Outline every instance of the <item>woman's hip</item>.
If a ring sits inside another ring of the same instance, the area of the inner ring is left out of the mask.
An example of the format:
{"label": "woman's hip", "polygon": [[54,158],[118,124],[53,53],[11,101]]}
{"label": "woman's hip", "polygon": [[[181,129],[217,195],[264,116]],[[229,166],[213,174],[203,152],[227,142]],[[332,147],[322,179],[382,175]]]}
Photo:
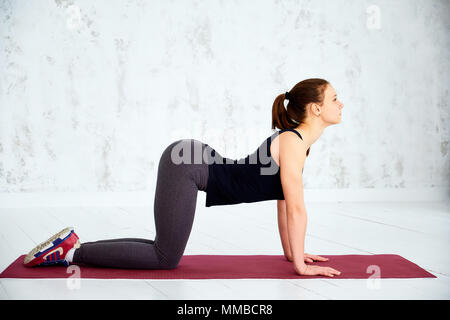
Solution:
{"label": "woman's hip", "polygon": [[169,146],[168,145],[162,154],[158,168],[158,179],[172,179],[176,183],[182,183],[182,180],[191,180],[195,183],[199,190],[206,190],[209,171],[208,168],[208,159],[210,159],[208,152],[209,146],[201,141],[193,139],[183,139],[172,142]]}

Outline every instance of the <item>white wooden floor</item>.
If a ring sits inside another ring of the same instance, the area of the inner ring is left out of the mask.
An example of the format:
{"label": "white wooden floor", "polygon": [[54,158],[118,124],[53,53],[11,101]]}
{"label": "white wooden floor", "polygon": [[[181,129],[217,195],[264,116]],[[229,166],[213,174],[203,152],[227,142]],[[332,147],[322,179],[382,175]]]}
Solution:
{"label": "white wooden floor", "polygon": [[[295,279],[291,280],[265,279],[201,280],[106,280],[82,279],[79,286],[65,279],[0,279],[0,299],[7,299],[450,299],[450,293],[450,203],[421,202],[417,203],[391,203],[307,203],[308,221],[306,240],[306,252],[316,254],[398,254],[412,261],[438,277],[421,279],[380,279],[377,287],[365,280],[331,279]],[[82,242],[95,240],[128,237],[154,238],[153,209],[146,207],[87,207],[73,208],[0,208],[0,270],[4,269],[21,254],[25,254],[33,247],[66,226],[74,226]],[[204,193],[199,193],[196,216],[185,254],[282,254],[277,227],[275,201],[206,208],[204,204]]]}

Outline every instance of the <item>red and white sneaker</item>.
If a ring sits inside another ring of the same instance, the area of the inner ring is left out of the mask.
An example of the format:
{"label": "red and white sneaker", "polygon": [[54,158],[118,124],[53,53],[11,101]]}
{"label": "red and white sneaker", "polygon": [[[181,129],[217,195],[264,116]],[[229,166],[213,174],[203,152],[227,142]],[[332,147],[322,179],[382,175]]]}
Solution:
{"label": "red and white sneaker", "polygon": [[24,260],[24,265],[27,267],[62,264],[68,267],[69,263],[64,259],[70,249],[80,247],[80,242],[72,227],[69,227],[62,230],[44,242],[40,244],[30,251]]}

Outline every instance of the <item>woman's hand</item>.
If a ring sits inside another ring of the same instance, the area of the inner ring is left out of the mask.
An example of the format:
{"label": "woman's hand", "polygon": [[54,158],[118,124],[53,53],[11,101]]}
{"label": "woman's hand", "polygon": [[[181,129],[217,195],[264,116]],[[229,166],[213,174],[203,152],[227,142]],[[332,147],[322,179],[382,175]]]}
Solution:
{"label": "woman's hand", "polygon": [[304,256],[304,260],[305,262],[322,261],[327,261],[330,259],[322,257],[317,255],[313,255],[305,253]]}
{"label": "woman's hand", "polygon": [[300,275],[309,275],[307,276],[321,275],[330,277],[334,277],[334,275],[339,275],[342,273],[341,272],[337,270],[330,267],[323,267],[312,265],[300,264],[302,265],[295,265],[295,271]]}

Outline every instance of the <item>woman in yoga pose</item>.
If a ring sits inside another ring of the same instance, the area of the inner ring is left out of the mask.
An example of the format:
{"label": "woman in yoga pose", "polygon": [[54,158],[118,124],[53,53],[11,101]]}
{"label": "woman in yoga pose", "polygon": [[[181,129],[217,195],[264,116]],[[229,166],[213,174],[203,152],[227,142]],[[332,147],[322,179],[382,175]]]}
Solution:
{"label": "woman in yoga pose", "polygon": [[[207,144],[193,139],[184,139],[173,142],[163,152],[159,162],[154,203],[155,240],[131,238],[115,239],[81,243],[72,228],[66,228],[31,250],[24,260],[25,266],[84,264],[103,267],[143,269],[169,269],[176,268],[184,252],[190,234],[196,207],[198,190],[206,192],[206,207],[270,200],[277,200],[278,218],[278,227],[285,258],[292,262],[295,270],[299,275],[322,275],[332,277],[341,273],[330,267],[313,266],[305,263],[316,261],[327,261],[322,257],[304,253],[304,246],[307,218],[303,195],[303,184],[302,177],[304,162],[309,153],[311,145],[319,138],[326,127],[340,123],[343,105],[337,98],[335,90],[327,80],[313,78],[299,82],[290,91],[280,95],[275,99],[272,110],[272,129],[281,128],[264,141],[255,152],[240,160],[234,160],[223,157]],[[286,108],[284,100],[289,100]]]}

